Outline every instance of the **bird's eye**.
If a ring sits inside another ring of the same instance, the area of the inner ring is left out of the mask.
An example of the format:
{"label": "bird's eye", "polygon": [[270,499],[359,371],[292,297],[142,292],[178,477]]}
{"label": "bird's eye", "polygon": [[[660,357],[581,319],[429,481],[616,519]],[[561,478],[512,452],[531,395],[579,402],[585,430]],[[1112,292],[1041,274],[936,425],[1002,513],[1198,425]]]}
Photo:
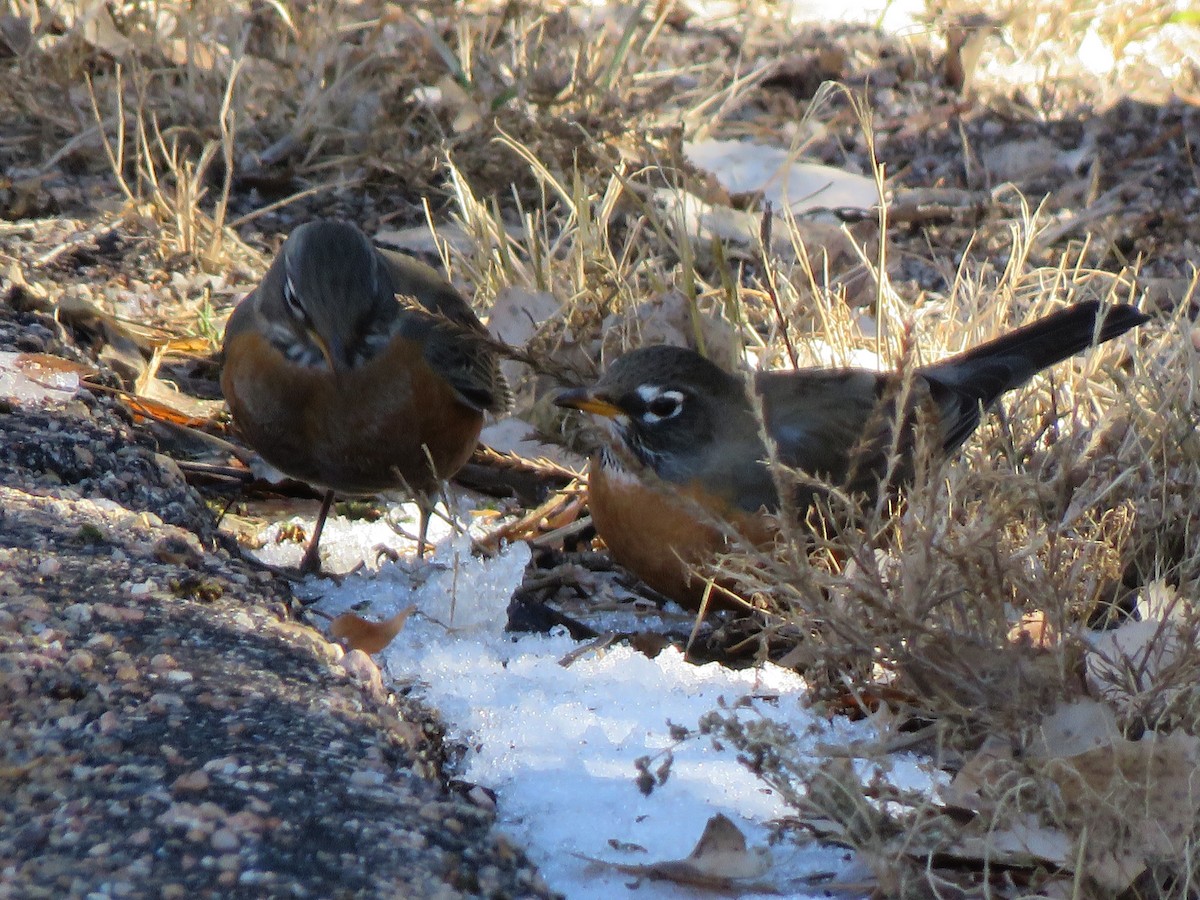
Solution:
{"label": "bird's eye", "polygon": [[665,389],[658,385],[643,384],[636,389],[636,400],[631,399],[629,408],[636,409],[640,406],[642,411],[639,417],[647,426],[678,416],[682,410],[684,401],[684,394],[678,390]]}
{"label": "bird's eye", "polygon": [[299,321],[306,321],[308,317],[301,303],[290,274],[286,277],[283,292],[283,297],[289,312]]}
{"label": "bird's eye", "polygon": [[683,404],[683,396],[679,391],[670,390],[658,392],[644,399],[646,411],[644,417],[648,422],[656,422],[675,417],[681,412]]}
{"label": "bird's eye", "polygon": [[660,418],[666,418],[675,414],[679,410],[680,402],[676,397],[669,395],[664,395],[656,398],[648,404],[648,409],[651,413]]}

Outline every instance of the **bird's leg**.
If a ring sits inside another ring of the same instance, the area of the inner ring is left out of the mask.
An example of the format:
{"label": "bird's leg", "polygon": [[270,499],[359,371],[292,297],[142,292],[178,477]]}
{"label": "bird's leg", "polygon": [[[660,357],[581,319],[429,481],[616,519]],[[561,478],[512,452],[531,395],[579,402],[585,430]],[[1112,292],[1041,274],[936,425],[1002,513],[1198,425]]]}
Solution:
{"label": "bird's leg", "polygon": [[311,574],[319,572],[320,568],[319,543],[325,522],[333,503],[334,494],[333,490],[327,490],[323,498],[322,503],[314,528],[313,532],[299,567],[300,572],[304,574]]}
{"label": "bird's leg", "polygon": [[418,528],[417,553],[418,560],[423,558],[428,544],[427,537],[430,521],[436,500],[424,495],[418,495],[416,500],[419,510],[419,524]]}

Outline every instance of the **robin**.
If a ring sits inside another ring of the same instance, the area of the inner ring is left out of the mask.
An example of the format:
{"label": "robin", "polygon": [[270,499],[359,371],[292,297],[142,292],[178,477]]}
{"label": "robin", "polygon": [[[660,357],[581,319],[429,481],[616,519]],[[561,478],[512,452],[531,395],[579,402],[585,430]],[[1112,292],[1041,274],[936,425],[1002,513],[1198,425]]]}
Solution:
{"label": "robin", "polygon": [[322,507],[300,569],[306,573],[319,569],[318,542],[335,493],[358,495],[403,487],[413,493],[421,508],[418,553],[422,553],[438,485],[462,468],[476,446],[485,412],[502,413],[512,400],[484,328],[462,296],[432,268],[412,258],[378,248],[353,224],[323,220],[304,224],[291,232],[261,283],[235,309],[225,330],[221,384],[235,423],[245,440],[279,471],[325,490]]}
{"label": "robin", "polygon": [[[757,545],[769,543],[775,534],[768,514],[778,509],[779,499],[744,378],[726,372],[691,349],[653,345],[623,354],[591,387],[566,390],[555,403],[612,419],[622,449],[605,448],[590,461],[589,502],[595,526],[616,560],[656,590],[690,608],[699,608],[706,582],[692,573],[693,567],[726,547],[726,531],[715,523],[726,521]],[[932,443],[946,456],[966,441],[1001,394],[1020,386],[1043,369],[1145,322],[1148,317],[1128,305],[1112,306],[1101,319],[1098,302],[1077,304],[963,353],[915,370],[911,377],[859,369],[809,369],[757,373],[754,380],[766,428],[781,462],[860,498],[874,499],[886,477],[893,443],[901,456],[888,484],[912,479],[918,419],[932,427]],[[808,484],[797,489],[796,504],[801,511],[812,505],[820,488]],[[901,440],[893,442],[895,423],[902,422]],[[638,463],[654,476],[647,479],[636,471]],[[895,415],[903,396],[904,416]]]}

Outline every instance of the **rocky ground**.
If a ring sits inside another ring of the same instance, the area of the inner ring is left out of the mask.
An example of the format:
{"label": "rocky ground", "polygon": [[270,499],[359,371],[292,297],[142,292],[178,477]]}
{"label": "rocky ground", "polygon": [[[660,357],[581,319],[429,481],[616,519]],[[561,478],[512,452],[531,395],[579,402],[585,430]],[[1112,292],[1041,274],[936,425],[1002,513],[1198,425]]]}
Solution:
{"label": "rocky ground", "polygon": [[[494,811],[485,791],[448,788],[440,726],[435,712],[386,691],[374,662],[357,650],[348,654],[294,619],[288,583],[243,561],[216,537],[212,515],[171,460],[155,451],[114,400],[84,391],[62,404],[5,404],[0,410],[0,824],[0,897],[551,897],[523,853],[492,828]],[[80,357],[52,319],[0,305],[0,349]]]}

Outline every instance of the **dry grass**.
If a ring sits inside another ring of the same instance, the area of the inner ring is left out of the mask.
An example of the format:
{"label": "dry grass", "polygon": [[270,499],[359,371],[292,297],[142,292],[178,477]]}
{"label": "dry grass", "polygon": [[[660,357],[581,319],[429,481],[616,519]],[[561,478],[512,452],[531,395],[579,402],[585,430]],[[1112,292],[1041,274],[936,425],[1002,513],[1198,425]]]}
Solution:
{"label": "dry grass", "polygon": [[[1161,98],[1164,83],[1194,97],[1196,71],[1183,55],[1148,64],[1143,50],[1168,44],[1166,3],[1014,4],[982,21],[954,2],[930,13],[930,28],[893,41],[845,28],[799,39],[779,8],[750,3],[723,21],[691,23],[680,6],[643,3],[604,17],[568,4],[213,3],[57,4],[52,12],[27,0],[10,0],[12,54],[0,64],[0,161],[23,183],[70,175],[84,187],[56,203],[149,240],[143,268],[254,275],[275,235],[310,215],[345,215],[373,231],[424,222],[465,232],[467,251],[446,254],[453,274],[472,285],[484,310],[503,289],[549,290],[563,302],[561,313],[540,325],[527,350],[582,378],[621,350],[670,331],[727,363],[751,353],[772,365],[846,359],[872,349],[887,364],[929,362],[1070,301],[1139,302],[1164,263],[1123,234],[1146,220],[1097,219],[1095,230],[1063,227],[1062,206],[1092,207],[1103,172],[1094,166],[1039,210],[1014,190],[981,179],[964,120],[921,119],[907,138],[900,123],[961,100],[940,84],[945,23],[968,20],[986,40],[963,51],[971,91],[1018,123],[1081,118],[1106,105],[1115,83]],[[1194,599],[1200,579],[1200,450],[1196,436],[1196,366],[1187,317],[1195,287],[1185,266],[1193,245],[1176,245],[1171,300],[1141,332],[1059,366],[1010,398],[950,464],[927,466],[901,506],[882,505],[837,531],[788,524],[774,553],[742,552],[720,565],[765,610],[762,646],[787,638],[818,695],[868,696],[884,682],[926,723],[945,764],[962,763],[989,734],[1025,753],[1047,713],[1087,693],[1088,622],[1098,607],[1154,583],[1177,600],[1170,619],[1184,650],[1153,674],[1113,661],[1129,688],[1113,706],[1122,735],[1200,731]],[[921,229],[776,221],[772,240],[735,243],[697,236],[667,199],[676,190],[761,217],[757,197],[731,197],[685,160],[681,142],[711,135],[783,143],[878,177],[882,188],[958,183],[984,191],[985,213]],[[836,823],[843,841],[869,853],[884,894],[927,891],[948,877],[932,863],[947,825],[940,806],[902,797],[903,815],[881,805],[884,789],[837,762],[818,765],[796,755],[786,735],[753,732],[720,715],[704,726],[737,747],[802,816]],[[215,340],[232,293],[187,295],[190,330]],[[805,67],[832,66],[852,89],[803,92],[763,86]],[[1064,823],[1041,769],[1021,775],[1020,810]],[[565,428],[546,408],[547,380],[530,378],[521,395],[521,413],[549,431]],[[1193,847],[1166,863],[1183,882],[1157,872],[1138,888],[1182,896]],[[1043,646],[1012,638],[1013,624],[1032,611],[1043,615],[1051,637]],[[959,147],[964,158],[921,181],[914,172],[921,156]],[[1113,78],[1097,80],[1074,51],[1099,44],[1110,54]],[[1035,876],[1016,889],[990,874],[982,883],[1005,897],[1037,885]],[[1078,897],[1096,888],[1085,873],[1067,887]],[[877,157],[890,152],[903,162],[881,171]],[[923,129],[947,136],[923,145]],[[877,151],[876,130],[894,137]]]}

